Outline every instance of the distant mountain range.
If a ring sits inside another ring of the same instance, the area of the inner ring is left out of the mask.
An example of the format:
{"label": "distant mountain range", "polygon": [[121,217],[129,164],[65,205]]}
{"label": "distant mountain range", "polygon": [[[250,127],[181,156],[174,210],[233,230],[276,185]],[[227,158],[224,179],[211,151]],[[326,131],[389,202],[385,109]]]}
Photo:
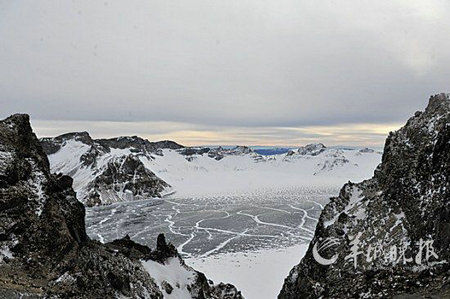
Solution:
{"label": "distant mountain range", "polygon": [[231,181],[236,180],[238,171],[242,182],[247,179],[243,173],[252,172],[252,176],[267,175],[278,172],[283,172],[304,178],[325,173],[332,177],[334,169],[342,169],[340,175],[346,175],[352,172],[368,174],[379,162],[382,153],[369,149],[350,149],[328,148],[322,144],[311,144],[295,149],[253,149],[247,146],[223,147],[186,147],[172,141],[151,142],[136,136],[105,139],[92,139],[87,132],[77,132],[60,135],[56,137],[39,139],[49,159],[52,171],[72,176],[74,180],[74,188],[82,202],[89,206],[131,200],[135,200],[161,197],[187,187],[189,181],[196,180],[196,184],[205,179],[205,186],[198,189],[207,189],[212,174],[225,185],[232,185]]}

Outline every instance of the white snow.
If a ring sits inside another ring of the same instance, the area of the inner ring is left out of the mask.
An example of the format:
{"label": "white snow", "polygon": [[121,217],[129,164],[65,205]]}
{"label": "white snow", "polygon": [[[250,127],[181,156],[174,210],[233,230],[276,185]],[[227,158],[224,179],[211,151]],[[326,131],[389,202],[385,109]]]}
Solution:
{"label": "white snow", "polygon": [[58,152],[49,156],[52,172],[61,172],[72,176],[74,180],[74,189],[79,194],[78,198],[83,198],[82,193],[87,192],[86,185],[96,177],[111,159],[116,159],[130,154],[136,155],[146,167],[173,187],[164,193],[169,195],[175,192],[177,197],[191,197],[227,194],[240,194],[266,188],[275,189],[282,189],[293,186],[322,187],[333,187],[338,188],[348,180],[359,181],[370,177],[381,159],[380,153],[376,152],[362,153],[358,150],[334,149],[327,149],[316,156],[295,154],[289,156],[285,154],[270,156],[263,156],[253,153],[226,155],[221,161],[210,158],[207,154],[191,156],[190,162],[176,150],[162,149],[163,156],[133,153],[128,149],[114,149],[98,157],[96,168],[86,167],[80,163],[80,157],[89,150],[90,146],[76,140],[68,140]]}
{"label": "white snow", "polygon": [[3,261],[5,258],[12,259],[14,258],[12,251],[11,253],[11,248],[18,244],[18,241],[14,235],[11,236],[12,240],[13,241],[6,241],[1,243],[3,244],[0,244],[0,263],[3,262]]}
{"label": "white snow", "polygon": [[0,247],[0,262],[2,262],[5,257],[9,258],[9,259],[13,258],[13,255],[8,246],[4,246]]}
{"label": "white snow", "polygon": [[[158,286],[164,294],[164,298],[181,299],[190,298],[192,297],[189,292],[187,288],[190,284],[194,283],[196,278],[196,273],[193,271],[188,269],[182,265],[178,257],[174,257],[169,259],[168,259],[164,265],[154,261],[149,260],[147,261],[143,261],[142,263],[144,267],[155,280]],[[173,290],[169,295],[162,286],[163,281],[165,281],[171,285]]]}
{"label": "white snow", "polygon": [[239,194],[267,188],[274,189],[281,189],[294,186],[321,187],[339,187],[348,180],[359,181],[370,177],[382,156],[377,153],[360,153],[356,150],[343,151],[343,155],[351,162],[328,169],[322,170],[323,166],[331,164],[336,158],[332,154],[335,150],[326,151],[316,156],[304,156],[300,155],[290,156],[288,161],[285,155],[276,155],[262,162],[256,163],[251,155],[239,155],[227,156],[218,161],[210,158],[206,155],[198,156],[190,162],[174,150],[165,149],[162,156],[156,156],[153,161],[141,156],[141,161],[161,178],[170,184],[176,191],[178,196],[201,196],[225,194]]}
{"label": "white snow", "polygon": [[[308,190],[339,189],[347,180],[360,181],[371,177],[374,170],[381,160],[381,154],[377,152],[361,152],[357,149],[353,150],[341,149],[327,149],[314,156],[307,154],[303,155],[296,153],[289,155],[260,156],[254,153],[227,155],[219,161],[206,155],[192,155],[189,160],[176,150],[162,149],[162,155],[135,154],[128,150],[114,150],[99,157],[97,164],[97,170],[104,166],[110,159],[131,154],[136,155],[146,167],[167,183],[171,185],[176,194],[167,194],[165,200],[169,202],[178,198],[193,198],[208,201],[215,197],[226,196],[247,200],[246,193],[263,197],[279,190],[289,190],[293,188]],[[177,247],[178,251],[185,256],[186,263],[216,282],[230,282],[240,290],[246,298],[276,298],[290,269],[300,261],[307,249],[307,243],[297,245],[293,247],[280,248],[274,243],[272,249],[262,249],[251,252],[237,252],[219,253],[221,248],[227,245],[240,235],[245,237],[249,234],[244,226],[241,231],[231,232],[221,227],[205,229],[202,219],[196,223],[195,229],[205,231],[209,234],[214,231],[229,232],[231,237],[225,239],[212,249],[198,256],[185,252],[184,248],[193,239],[193,235],[182,231],[174,227],[174,219],[168,214],[164,221],[168,223],[170,232],[176,235],[183,235],[187,239]],[[160,287],[163,281],[167,281],[174,289],[170,295],[164,294],[169,298],[185,298],[190,296],[186,288],[195,273],[184,268],[176,258],[163,265],[152,261],[142,262]],[[76,188],[82,192],[82,187],[95,177],[94,169],[79,168],[69,162],[65,165],[63,160],[79,159],[84,149],[78,144],[70,144],[70,149],[62,153],[63,149],[50,157],[52,170],[67,172],[72,170]],[[251,219],[258,225],[271,226],[288,231],[293,228],[288,225],[272,223],[246,211],[237,211],[238,215]],[[307,236],[313,235],[313,231],[302,226],[306,218],[311,218],[305,210],[304,216],[296,229],[303,229]],[[359,195],[356,191],[347,209],[360,205]],[[231,215],[227,211],[217,217],[227,218]],[[363,219],[364,214],[357,217]]]}
{"label": "white snow", "polygon": [[76,281],[76,279],[67,272],[64,273],[64,274],[57,278],[56,283],[72,283]]}
{"label": "white snow", "polygon": [[90,146],[86,144],[79,141],[73,140],[67,140],[62,146],[60,150],[57,152],[48,156],[52,172],[57,173],[61,173],[72,176],[74,180],[73,188],[77,193],[81,191],[90,181],[94,179],[94,170],[83,166],[80,161],[81,156],[89,150]]}
{"label": "white snow", "polygon": [[203,272],[207,277],[215,282],[229,282],[236,286],[242,293],[245,298],[252,299],[271,299],[276,298],[283,285],[284,280],[293,266],[298,264],[303,257],[307,250],[309,244],[305,243],[291,247],[278,249],[265,249],[252,252],[248,252],[228,253],[215,255],[204,258],[194,258],[186,259],[186,263],[198,271]]}
{"label": "white snow", "polygon": [[331,225],[334,224],[341,214],[344,213],[355,216],[357,220],[362,220],[366,218],[365,209],[362,202],[363,197],[361,195],[362,191],[358,188],[352,188],[350,197],[348,202],[344,210],[338,213],[330,220],[324,222],[324,227],[326,228]]}

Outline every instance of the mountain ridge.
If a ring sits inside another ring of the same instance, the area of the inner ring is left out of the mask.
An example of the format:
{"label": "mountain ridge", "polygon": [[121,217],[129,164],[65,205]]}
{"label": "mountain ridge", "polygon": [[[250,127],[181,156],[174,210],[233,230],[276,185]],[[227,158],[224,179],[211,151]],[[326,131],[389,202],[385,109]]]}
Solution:
{"label": "mountain ridge", "polygon": [[[174,293],[181,293],[193,298],[243,298],[233,285],[223,284],[214,285],[201,273],[196,271],[185,264],[172,245],[166,243],[164,235],[160,235],[155,250],[131,241],[128,237],[105,244],[92,240],[87,236],[84,222],[85,210],[83,204],[77,200],[76,195],[72,188],[72,178],[65,175],[51,174],[48,158],[31,128],[28,115],[17,114],[0,121],[0,284],[0,297],[11,298],[36,298],[47,297],[58,298],[106,298],[124,297],[147,298],[162,298]],[[187,274],[184,280],[173,278],[169,281],[161,280],[158,271],[166,271],[176,277],[178,272]]]}
{"label": "mountain ridge", "polygon": [[222,180],[229,180],[234,172],[256,171],[260,169],[264,172],[279,168],[285,168],[283,164],[290,163],[293,172],[296,165],[308,170],[312,176],[319,176],[342,167],[352,169],[353,172],[365,172],[367,162],[362,157],[375,161],[379,159],[379,152],[327,148],[322,144],[311,144],[284,154],[265,156],[255,152],[252,148],[245,146],[237,146],[232,148],[186,147],[167,141],[159,143],[160,148],[155,149],[152,143],[139,137],[123,137],[93,140],[86,132],[65,134],[52,138],[40,139],[51,163],[52,171],[69,175],[74,178],[74,186],[82,202],[89,206],[101,204],[107,204],[127,200],[137,200],[149,198],[159,198],[180,190],[180,184],[185,185],[186,180],[194,180],[192,184],[197,184],[197,180],[203,180],[202,173],[213,172],[219,176],[227,172],[231,174]]}
{"label": "mountain ridge", "polygon": [[314,298],[318,297],[361,298],[407,296],[450,296],[449,278],[450,274],[449,258],[450,230],[450,102],[449,94],[438,94],[431,97],[428,105],[424,112],[416,112],[400,130],[390,133],[385,144],[382,161],[376,169],[372,178],[358,183],[348,183],[343,186],[338,196],[331,199],[322,212],[312,241],[306,254],[299,264],[292,269],[283,286],[278,298]]}

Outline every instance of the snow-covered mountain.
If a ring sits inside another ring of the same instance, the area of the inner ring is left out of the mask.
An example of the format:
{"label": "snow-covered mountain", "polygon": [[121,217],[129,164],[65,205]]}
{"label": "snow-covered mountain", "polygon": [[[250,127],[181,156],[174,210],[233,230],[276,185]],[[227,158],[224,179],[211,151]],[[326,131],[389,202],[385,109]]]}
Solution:
{"label": "snow-covered mountain", "polygon": [[389,134],[385,144],[382,162],[377,168],[372,178],[358,183],[348,183],[343,186],[338,196],[333,198],[324,208],[317,224],[314,237],[303,260],[290,271],[278,298],[429,298],[450,298],[450,287],[449,283],[450,271],[449,259],[450,229],[450,99],[448,94],[438,94],[430,98],[429,103],[424,112],[416,112],[400,130]]}
{"label": "snow-covered mountain", "polygon": [[184,196],[231,193],[239,191],[250,191],[270,186],[275,187],[330,184],[336,186],[343,183],[343,179],[361,179],[369,177],[381,158],[381,153],[367,149],[344,149],[328,148],[321,144],[310,144],[284,154],[266,156],[258,154],[249,147],[239,146],[230,149],[202,147],[185,147],[172,141],[152,142],[135,136],[106,139],[92,139],[87,132],[65,134],[52,138],[42,138],[41,143],[49,158],[52,171],[72,176],[74,180],[74,188],[80,200],[88,205],[107,204],[120,201],[159,197],[175,192]]}
{"label": "snow-covered mountain", "polygon": [[154,159],[154,156],[162,155],[162,149],[179,149],[183,146],[170,141],[152,142],[135,136],[93,140],[86,131],[66,134],[53,138],[41,138],[41,143],[45,151],[51,160],[52,171],[72,176],[74,180],[74,187],[83,202],[89,205],[106,204],[119,201],[160,197],[170,190],[170,185],[156,176],[143,162]]}
{"label": "snow-covered mountain", "polygon": [[[163,234],[158,235],[156,248],[152,249],[132,241],[128,236],[105,244],[90,239],[86,232],[85,223],[85,208],[77,199],[72,187],[72,180],[69,176],[52,174],[49,166],[49,162],[38,140],[32,131],[28,115],[16,114],[0,122],[0,298],[7,298],[181,298],[242,299],[240,292],[233,285],[221,283],[216,285],[203,274],[186,265],[173,245],[167,244]],[[85,139],[86,134],[78,135],[74,134],[74,138]]]}

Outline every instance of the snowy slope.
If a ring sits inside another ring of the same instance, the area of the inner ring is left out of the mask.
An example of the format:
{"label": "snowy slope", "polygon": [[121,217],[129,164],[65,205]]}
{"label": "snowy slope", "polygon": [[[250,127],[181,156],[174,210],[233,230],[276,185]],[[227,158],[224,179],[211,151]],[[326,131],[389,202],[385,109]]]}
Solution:
{"label": "snowy slope", "polygon": [[370,177],[381,159],[381,154],[377,152],[364,153],[357,150],[328,149],[316,156],[302,155],[296,153],[289,155],[285,154],[269,156],[260,156],[254,153],[238,155],[229,155],[218,161],[210,158],[206,155],[192,155],[189,161],[175,150],[163,150],[163,156],[155,156],[153,160],[141,156],[141,161],[158,176],[172,186],[176,191],[178,196],[203,196],[225,194],[239,194],[275,188],[285,188],[295,186],[338,186],[349,179],[358,180]]}
{"label": "snowy slope", "polygon": [[[118,201],[132,200],[159,197],[176,192],[178,196],[204,196],[222,194],[238,194],[271,188],[282,188],[294,186],[339,186],[348,179],[357,180],[368,178],[381,159],[381,153],[372,150],[362,149],[330,149],[321,144],[309,145],[284,154],[265,156],[256,153],[248,147],[238,147],[231,149],[222,149],[173,147],[142,147],[141,144],[148,141],[135,137],[121,137],[113,139],[107,143],[103,140],[81,139],[76,137],[78,133],[71,133],[65,135],[42,140],[48,153],[52,171],[70,175],[74,178],[74,188],[83,202],[90,204],[106,204]],[[130,157],[134,165],[129,176],[120,179],[124,168],[130,172],[130,167],[122,167],[124,157]],[[136,168],[146,172],[140,176],[136,176]],[[98,178],[110,168],[105,177],[101,180]],[[143,189],[143,181],[149,182]],[[96,192],[100,198],[95,198]],[[133,143],[139,141],[137,145]]]}

